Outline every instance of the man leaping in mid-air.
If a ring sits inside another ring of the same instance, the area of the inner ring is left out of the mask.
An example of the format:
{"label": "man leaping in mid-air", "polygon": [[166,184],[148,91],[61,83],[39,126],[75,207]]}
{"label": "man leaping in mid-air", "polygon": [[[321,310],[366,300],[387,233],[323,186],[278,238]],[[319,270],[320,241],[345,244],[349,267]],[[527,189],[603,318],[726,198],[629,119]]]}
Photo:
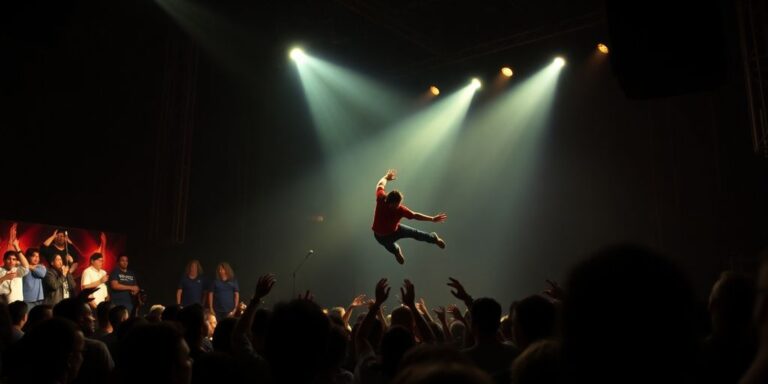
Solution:
{"label": "man leaping in mid-air", "polygon": [[378,182],[376,190],[376,205],[372,229],[376,240],[390,252],[395,255],[396,260],[402,265],[405,261],[402,251],[397,241],[403,238],[410,238],[438,245],[441,248],[445,248],[445,241],[434,232],[428,233],[399,223],[402,218],[413,219],[421,221],[442,222],[447,219],[446,213],[440,213],[434,216],[429,216],[412,211],[402,204],[403,194],[397,190],[393,190],[388,193],[384,190],[387,182],[395,179],[396,171],[391,168]]}

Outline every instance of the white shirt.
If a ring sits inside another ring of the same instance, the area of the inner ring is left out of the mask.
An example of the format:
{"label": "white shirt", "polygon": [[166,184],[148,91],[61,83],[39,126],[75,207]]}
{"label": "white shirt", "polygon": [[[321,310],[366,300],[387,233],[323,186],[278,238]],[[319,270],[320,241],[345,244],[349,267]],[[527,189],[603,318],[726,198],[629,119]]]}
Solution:
{"label": "white shirt", "polygon": [[[92,283],[98,281],[107,274],[105,270],[97,270],[92,266],[90,266],[84,270],[81,277],[81,287]],[[105,301],[108,295],[107,287],[105,283],[98,284],[98,290],[92,294],[94,304],[97,305],[102,302]]]}
{"label": "white shirt", "polygon": [[7,296],[9,304],[15,301],[24,301],[23,292],[23,285],[22,278],[28,273],[28,269],[18,265],[9,271],[2,267],[0,267],[0,277],[5,276],[9,272],[16,272],[17,276],[9,281],[5,281],[0,284],[0,294],[8,295]]}

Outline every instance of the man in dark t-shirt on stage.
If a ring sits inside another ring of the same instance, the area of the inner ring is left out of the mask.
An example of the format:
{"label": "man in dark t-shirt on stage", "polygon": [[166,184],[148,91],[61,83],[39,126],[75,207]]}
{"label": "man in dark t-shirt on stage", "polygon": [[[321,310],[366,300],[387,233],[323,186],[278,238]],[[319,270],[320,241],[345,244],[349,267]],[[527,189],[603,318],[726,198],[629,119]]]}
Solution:
{"label": "man in dark t-shirt on stage", "polygon": [[403,196],[398,190],[392,190],[388,194],[385,190],[387,182],[395,179],[396,171],[391,168],[378,182],[376,190],[376,205],[372,229],[376,240],[390,252],[395,255],[397,261],[402,265],[405,261],[402,251],[397,241],[403,238],[410,238],[438,245],[441,249],[445,247],[445,241],[434,232],[428,233],[399,223],[402,218],[422,221],[443,222],[448,218],[444,212],[434,216],[428,216],[411,210],[402,204]]}

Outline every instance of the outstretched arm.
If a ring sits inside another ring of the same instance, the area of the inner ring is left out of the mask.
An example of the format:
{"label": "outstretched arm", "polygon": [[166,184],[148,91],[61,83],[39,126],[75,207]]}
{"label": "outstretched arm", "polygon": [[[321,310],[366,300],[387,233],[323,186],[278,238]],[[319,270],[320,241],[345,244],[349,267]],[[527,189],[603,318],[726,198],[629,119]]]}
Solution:
{"label": "outstretched arm", "polygon": [[406,279],[405,278],[403,287],[401,289],[401,296],[403,304],[411,310],[416,326],[416,331],[422,342],[427,343],[435,342],[435,337],[431,329],[418,310],[415,303],[415,290],[414,286],[410,280]]}
{"label": "outstretched arm", "polygon": [[383,278],[377,283],[375,291],[375,301],[370,305],[369,310],[361,324],[355,337],[355,346],[358,356],[359,357],[374,353],[373,349],[367,339],[367,338],[373,327],[375,317],[382,305],[388,298],[390,290],[387,283],[387,279]]}
{"label": "outstretched arm", "polygon": [[377,189],[380,188],[385,188],[387,183],[387,181],[394,180],[396,177],[396,170],[392,169],[389,169],[385,175],[378,181],[377,185]]}
{"label": "outstretched arm", "polygon": [[440,213],[434,216],[430,216],[422,214],[423,213],[414,212],[414,216],[413,219],[416,220],[421,221],[442,222],[446,220],[448,215],[444,213]]}

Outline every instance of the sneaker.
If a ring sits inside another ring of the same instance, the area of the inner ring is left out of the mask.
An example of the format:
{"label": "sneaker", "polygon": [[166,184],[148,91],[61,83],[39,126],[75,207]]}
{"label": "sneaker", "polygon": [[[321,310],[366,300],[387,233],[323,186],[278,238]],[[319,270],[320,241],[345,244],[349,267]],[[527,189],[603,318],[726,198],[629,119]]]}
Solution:
{"label": "sneaker", "polygon": [[394,255],[398,263],[402,265],[403,263],[404,265],[405,260],[402,254],[403,253],[399,253]]}
{"label": "sneaker", "polygon": [[438,236],[436,232],[432,232],[432,234],[436,239],[436,244],[442,249],[444,249],[446,245],[446,244],[444,240]]}

